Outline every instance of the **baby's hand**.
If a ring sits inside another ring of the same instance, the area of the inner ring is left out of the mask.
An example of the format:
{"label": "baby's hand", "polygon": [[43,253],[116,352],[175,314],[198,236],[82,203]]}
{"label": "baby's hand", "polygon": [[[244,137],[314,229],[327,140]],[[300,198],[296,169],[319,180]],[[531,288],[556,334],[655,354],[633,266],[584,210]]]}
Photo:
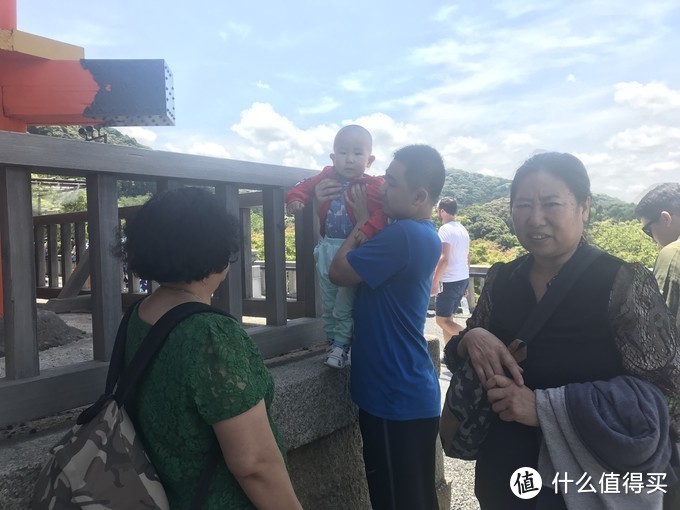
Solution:
{"label": "baby's hand", "polygon": [[362,244],[368,240],[368,236],[362,231],[358,229],[354,235],[355,240],[361,245]]}
{"label": "baby's hand", "polygon": [[341,184],[335,179],[327,178],[320,181],[314,188],[315,198],[319,204],[331,200],[339,199],[342,188]]}
{"label": "baby's hand", "polygon": [[304,208],[304,203],[300,201],[291,201],[287,206],[287,212],[289,215],[293,215]]}

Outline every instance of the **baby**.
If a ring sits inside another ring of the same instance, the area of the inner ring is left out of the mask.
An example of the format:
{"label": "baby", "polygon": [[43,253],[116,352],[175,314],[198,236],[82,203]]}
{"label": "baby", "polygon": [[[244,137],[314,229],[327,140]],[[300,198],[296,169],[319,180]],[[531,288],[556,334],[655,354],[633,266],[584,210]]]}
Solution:
{"label": "baby", "polygon": [[357,125],[349,125],[340,129],[334,139],[333,152],[330,156],[334,166],[327,166],[317,175],[295,185],[286,196],[288,214],[294,214],[314,199],[316,185],[327,178],[338,182],[339,192],[336,197],[320,203],[318,209],[321,233],[322,237],[314,251],[316,266],[319,277],[323,311],[322,317],[329,347],[324,363],[333,368],[344,368],[350,347],[353,327],[352,311],[356,287],[340,287],[331,283],[328,277],[328,269],[335,254],[356,223],[354,211],[346,199],[347,194],[354,185],[364,185],[369,217],[359,234],[362,242],[370,238],[385,226],[386,218],[381,207],[381,187],[383,178],[365,175],[366,169],[370,167],[375,158],[372,154],[372,135],[364,128]]}

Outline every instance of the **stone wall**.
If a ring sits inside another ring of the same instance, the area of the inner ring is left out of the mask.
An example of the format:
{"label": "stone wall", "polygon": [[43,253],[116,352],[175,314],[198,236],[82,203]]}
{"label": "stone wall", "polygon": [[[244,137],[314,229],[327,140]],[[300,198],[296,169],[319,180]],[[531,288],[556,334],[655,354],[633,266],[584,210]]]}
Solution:
{"label": "stone wall", "polygon": [[[357,410],[349,398],[347,370],[332,370],[322,365],[322,352],[316,352],[306,356],[285,359],[270,366],[276,382],[276,395],[273,407],[273,415],[283,439],[289,449],[288,456],[291,478],[304,508],[316,510],[356,510],[371,509],[363,468]],[[32,489],[49,447],[61,437],[72,423],[73,413],[47,430],[38,430],[22,438],[0,440],[0,508],[7,510],[27,509]],[[441,449],[437,444],[437,479],[440,509],[450,509],[450,484],[444,479]],[[429,341],[430,351],[438,367],[439,348],[437,340]]]}

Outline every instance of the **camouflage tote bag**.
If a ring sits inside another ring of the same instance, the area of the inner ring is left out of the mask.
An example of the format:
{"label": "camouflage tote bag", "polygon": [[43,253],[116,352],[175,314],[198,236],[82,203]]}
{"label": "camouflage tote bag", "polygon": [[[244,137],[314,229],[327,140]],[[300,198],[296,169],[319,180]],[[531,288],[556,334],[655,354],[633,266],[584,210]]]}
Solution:
{"label": "camouflage tote bag", "polygon": [[[440,437],[443,449],[447,456],[467,460],[475,460],[479,447],[486,437],[493,414],[484,389],[469,359],[462,359],[452,370],[450,385],[447,391],[440,421]],[[524,360],[526,352],[526,345],[523,341],[516,339],[508,347],[518,363]]]}
{"label": "camouflage tote bag", "polygon": [[[469,359],[460,359],[451,367],[452,375],[445,399],[440,420],[440,439],[446,456],[468,460],[476,459],[480,446],[485,439],[494,415],[484,389]],[[520,330],[515,340],[507,348],[519,364],[526,359],[528,344],[536,335],[559,305],[578,278],[588,266],[604,252],[583,242],[569,261],[564,265],[543,297],[534,308]],[[455,347],[457,341],[450,344]]]}
{"label": "camouflage tote bag", "polygon": [[[124,316],[119,327],[106,380],[105,393],[78,417],[77,424],[50,451],[50,457],[40,474],[34,492],[32,510],[131,510],[141,508],[148,510],[170,510],[165,492],[158,476],[144,449],[142,441],[124,408],[147,368],[161,348],[166,337],[182,320],[196,313],[209,312],[230,316],[218,309],[198,302],[182,303],[170,310],[154,324],[127,367],[124,352],[128,321],[135,307],[130,307]],[[191,510],[199,510],[205,501],[208,487],[221,456],[221,450],[215,437],[215,445],[202,470],[191,505]]]}
{"label": "camouflage tote bag", "polygon": [[131,421],[124,409],[111,398],[89,423],[77,425],[50,451],[51,457],[41,474],[34,493],[34,509],[56,510],[80,508],[105,509],[131,509],[138,508],[168,510],[169,506],[165,492],[154,468],[148,458]]}

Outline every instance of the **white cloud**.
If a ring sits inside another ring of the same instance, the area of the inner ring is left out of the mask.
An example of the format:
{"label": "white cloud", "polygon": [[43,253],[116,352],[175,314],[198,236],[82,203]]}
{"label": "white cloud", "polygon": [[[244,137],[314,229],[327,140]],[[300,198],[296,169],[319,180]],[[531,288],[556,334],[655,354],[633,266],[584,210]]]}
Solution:
{"label": "white cloud", "polygon": [[461,153],[478,154],[482,154],[488,152],[488,144],[482,140],[478,138],[466,136],[456,136],[442,149],[442,155],[446,160],[448,156],[457,155]]}
{"label": "white cloud", "polygon": [[677,179],[678,171],[680,171],[680,160],[674,159],[675,160],[657,161],[651,164],[646,167],[646,171],[655,173],[660,172],[674,172],[673,177]]}
{"label": "white cloud", "polygon": [[357,76],[350,76],[340,80],[340,86],[345,90],[349,92],[361,92],[365,90],[365,87],[362,79]]}
{"label": "white cloud", "polygon": [[224,30],[220,31],[218,35],[222,40],[227,40],[231,34],[241,39],[245,38],[250,34],[251,30],[250,24],[243,23],[239,23],[232,21],[228,21]]}
{"label": "white cloud", "polygon": [[528,133],[510,133],[502,140],[502,144],[506,151],[510,152],[527,151],[530,147],[535,147],[538,142],[538,140]]}
{"label": "white cloud", "polygon": [[566,78],[568,82],[572,82],[572,83],[577,81],[575,75],[571,73],[569,74],[568,74],[567,78]]}
{"label": "white cloud", "polygon": [[478,170],[477,172],[483,175],[490,176],[498,176],[498,174],[495,170],[488,168],[485,167]]}
{"label": "white cloud", "polygon": [[588,168],[592,165],[596,165],[608,163],[612,161],[611,155],[604,153],[593,153],[595,154],[573,152],[573,155],[580,159],[583,164]]}
{"label": "white cloud", "polygon": [[557,2],[544,0],[538,1],[531,1],[525,0],[521,2],[514,0],[503,0],[495,2],[494,7],[504,13],[509,18],[516,18],[531,13],[553,9]]}
{"label": "white cloud", "polygon": [[[330,154],[333,138],[337,130],[337,126],[319,126],[304,130],[295,126],[292,121],[276,112],[270,103],[253,103],[250,107],[242,112],[240,121],[230,129],[251,144],[250,156],[261,154],[265,157],[264,162],[300,167],[315,168],[319,167],[322,160],[320,156]],[[323,158],[323,164],[327,164],[327,158]]]}
{"label": "white cloud", "polygon": [[315,105],[307,107],[299,108],[298,112],[302,115],[311,115],[318,114],[327,113],[334,110],[338,108],[342,103],[328,96],[324,97]]}
{"label": "white cloud", "polygon": [[614,150],[636,151],[648,151],[666,146],[677,149],[680,145],[680,128],[657,125],[644,125],[639,127],[626,129],[612,136],[607,143],[607,147]]}
{"label": "white cloud", "polygon": [[456,5],[447,5],[441,7],[437,12],[437,13],[430,18],[434,21],[440,22],[449,21],[452,17],[460,8]]}
{"label": "white cloud", "polygon": [[646,84],[635,82],[622,82],[614,85],[615,90],[614,99],[616,103],[630,106],[637,109],[647,109],[655,113],[663,112],[671,109],[680,108],[680,90],[670,89],[666,83],[653,81]]}
{"label": "white cloud", "polygon": [[136,139],[140,143],[151,147],[158,137],[157,133],[147,128],[136,126],[132,126],[130,127],[122,127],[116,128],[121,132],[126,135]]}
{"label": "white cloud", "polygon": [[256,83],[255,81],[255,86],[258,88],[266,90],[270,90],[271,88],[272,87],[268,84],[261,81],[257,81]]}
{"label": "white cloud", "polygon": [[191,154],[215,157],[224,158],[230,158],[232,157],[225,147],[219,143],[211,142],[193,142],[184,152]]}
{"label": "white cloud", "polygon": [[480,66],[473,57],[483,54],[488,50],[488,45],[484,43],[463,42],[453,39],[444,39],[428,46],[415,49],[412,54],[411,58],[411,62],[416,65],[429,65],[452,64],[463,67],[457,69],[460,71],[464,70],[473,72],[479,70]]}

